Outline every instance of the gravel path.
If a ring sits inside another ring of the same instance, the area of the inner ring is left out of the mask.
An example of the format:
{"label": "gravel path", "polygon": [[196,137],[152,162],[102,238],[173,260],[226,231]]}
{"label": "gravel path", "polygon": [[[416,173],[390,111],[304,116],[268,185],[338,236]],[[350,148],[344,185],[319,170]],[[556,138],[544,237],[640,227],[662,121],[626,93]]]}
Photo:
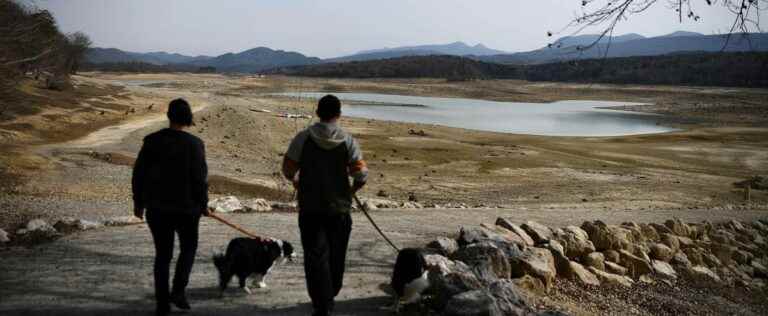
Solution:
{"label": "gravel path", "polygon": [[[19,248],[0,251],[0,315],[44,314],[49,315],[148,315],[153,309],[151,267],[153,254],[150,236],[145,224],[118,228],[106,228],[68,236],[55,242],[28,249]],[[211,261],[212,254],[226,245],[229,239],[237,237],[237,233],[211,220],[202,220],[198,260],[194,268],[189,291],[197,315],[265,315],[269,314],[304,315],[310,311],[304,285],[296,213],[263,213],[259,214],[228,214],[224,216],[258,233],[289,240],[297,246],[299,255],[297,260],[274,270],[268,280],[269,287],[248,296],[233,288],[223,299],[217,298],[215,269]],[[420,246],[435,236],[454,234],[459,226],[493,222],[498,215],[508,217],[517,222],[532,220],[555,226],[578,224],[585,220],[600,218],[612,223],[627,221],[646,222],[660,222],[674,215],[688,221],[738,219],[746,221],[767,216],[767,212],[743,211],[729,213],[704,211],[670,211],[626,212],[555,210],[439,210],[391,210],[372,213],[378,222],[400,246]],[[390,300],[378,287],[388,281],[395,255],[378,236],[361,214],[356,214],[349,254],[345,287],[339,298],[339,315],[387,315],[378,309]]]}

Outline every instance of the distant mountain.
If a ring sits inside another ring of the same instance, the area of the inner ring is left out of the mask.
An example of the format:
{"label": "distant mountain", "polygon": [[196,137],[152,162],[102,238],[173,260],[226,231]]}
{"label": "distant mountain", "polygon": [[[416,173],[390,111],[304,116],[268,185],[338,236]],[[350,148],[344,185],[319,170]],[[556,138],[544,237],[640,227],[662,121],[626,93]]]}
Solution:
{"label": "distant mountain", "polygon": [[506,52],[489,48],[481,44],[470,46],[463,42],[453,42],[455,43],[431,45],[407,46],[392,48],[387,48],[361,51],[355,54],[336,58],[326,59],[326,62],[360,61],[401,57],[406,56],[445,55],[464,56],[474,55],[475,56],[485,56],[503,54]]}
{"label": "distant mountain", "polygon": [[445,78],[451,80],[490,79],[491,78],[516,78],[519,74],[518,68],[512,66],[481,62],[469,58],[446,55],[432,55],[428,56],[408,56],[396,58],[338,63],[325,63],[321,64],[280,68],[271,70],[270,73],[315,77],[362,78]]}
{"label": "distant mountain", "polygon": [[212,57],[206,56],[187,56],[173,53],[159,52],[141,53],[124,51],[114,48],[89,48],[85,56],[86,62],[94,64],[109,63],[116,63],[139,62],[157,65],[176,64],[180,64],[209,59]]}
{"label": "distant mountain", "polygon": [[321,59],[314,57],[308,57],[302,54],[295,52],[289,52],[281,50],[275,50],[265,47],[258,47],[238,53],[229,53],[218,56],[214,58],[193,62],[192,64],[199,66],[209,66],[214,67],[220,72],[236,72],[251,73],[273,68],[292,66],[317,64],[321,62]]}
{"label": "distant mountain", "polygon": [[[476,56],[475,59],[483,61],[507,64],[534,64],[581,59],[601,58],[605,56],[609,58],[620,57],[645,56],[656,56],[684,52],[720,52],[726,43],[727,35],[705,35],[689,32],[676,32],[671,34],[657,37],[630,39],[623,38],[619,41],[612,40],[610,46],[605,41],[587,50],[580,50],[578,44],[547,47],[533,51],[510,54],[487,56]],[[741,34],[733,34],[724,50],[728,52],[768,51],[768,33],[750,33],[745,36]],[[564,43],[583,43],[583,40],[569,40]],[[588,39],[586,36],[581,39]]]}
{"label": "distant mountain", "polygon": [[274,50],[264,47],[258,47],[238,53],[228,53],[216,57],[202,56],[188,56],[163,52],[140,53],[128,52],[113,48],[91,48],[86,53],[85,62],[96,66],[100,64],[141,63],[155,65],[176,65],[183,69],[190,67],[215,67],[217,72],[238,72],[249,73],[279,67],[314,64],[322,62],[319,58],[307,57],[299,53]]}
{"label": "distant mountain", "polygon": [[[592,35],[589,34],[585,35],[567,36],[559,39],[552,43],[552,47],[556,47],[586,46],[590,45],[596,42],[600,37],[600,35]],[[635,33],[625,34],[626,35],[615,36],[609,39],[608,37],[604,37],[600,39],[600,43],[608,43],[609,41],[612,43],[617,43],[646,38],[643,36]]]}

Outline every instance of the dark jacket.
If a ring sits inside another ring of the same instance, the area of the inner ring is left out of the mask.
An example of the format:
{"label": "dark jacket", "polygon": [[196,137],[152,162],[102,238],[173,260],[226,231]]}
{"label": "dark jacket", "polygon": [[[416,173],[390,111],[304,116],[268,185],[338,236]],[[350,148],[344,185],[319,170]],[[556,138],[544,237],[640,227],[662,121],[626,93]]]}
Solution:
{"label": "dark jacket", "polygon": [[197,137],[186,132],[170,129],[164,129],[144,137],[144,142],[134,166],[132,183],[134,206],[150,210],[171,213],[201,214],[207,207],[208,195],[207,168],[203,141]]}
{"label": "dark jacket", "polygon": [[305,213],[347,213],[351,210],[352,198],[349,180],[350,176],[358,184],[363,184],[367,181],[368,170],[359,145],[355,139],[336,124],[330,123],[318,122],[301,132],[293,139],[285,156],[283,172],[287,178],[293,179],[298,171],[298,201],[300,212]]}

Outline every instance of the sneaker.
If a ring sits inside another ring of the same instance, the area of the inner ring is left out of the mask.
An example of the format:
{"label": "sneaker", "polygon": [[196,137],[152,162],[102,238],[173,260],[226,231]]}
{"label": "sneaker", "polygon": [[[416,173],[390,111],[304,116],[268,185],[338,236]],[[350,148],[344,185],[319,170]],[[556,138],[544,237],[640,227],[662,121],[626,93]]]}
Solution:
{"label": "sneaker", "polygon": [[178,308],[184,310],[190,310],[191,308],[185,295],[186,294],[180,293],[172,293],[170,297],[170,302]]}

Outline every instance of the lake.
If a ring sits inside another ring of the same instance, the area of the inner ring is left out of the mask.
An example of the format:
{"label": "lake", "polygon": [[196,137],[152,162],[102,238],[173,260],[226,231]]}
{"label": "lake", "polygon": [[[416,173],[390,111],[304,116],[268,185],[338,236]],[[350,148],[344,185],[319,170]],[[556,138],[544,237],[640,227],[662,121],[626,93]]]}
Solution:
{"label": "lake", "polygon": [[[344,116],[403,122],[431,124],[477,130],[521,134],[556,136],[618,136],[669,132],[676,129],[655,124],[659,115],[597,108],[614,106],[633,105],[637,103],[598,101],[562,101],[550,103],[529,103],[492,101],[475,99],[427,97],[366,93],[332,93],[341,99],[344,104],[342,111]],[[329,93],[323,92],[311,92],[307,93],[278,93],[274,95],[317,99]]]}

